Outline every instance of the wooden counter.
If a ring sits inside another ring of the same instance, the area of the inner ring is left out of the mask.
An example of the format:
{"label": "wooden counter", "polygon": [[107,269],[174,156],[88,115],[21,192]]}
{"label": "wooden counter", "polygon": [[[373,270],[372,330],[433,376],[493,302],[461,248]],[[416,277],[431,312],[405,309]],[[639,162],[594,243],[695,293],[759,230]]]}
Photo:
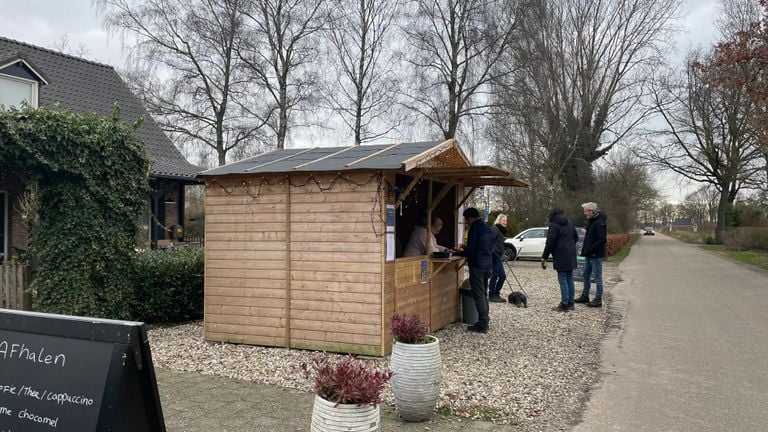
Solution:
{"label": "wooden counter", "polygon": [[[389,327],[389,320],[394,313],[406,314],[410,315],[417,314],[429,323],[430,331],[436,331],[455,321],[460,318],[460,300],[458,291],[463,280],[463,270],[464,258],[459,256],[442,259],[430,258],[426,256],[418,256],[398,259],[392,262],[386,262],[385,281],[385,321],[387,337],[391,339],[391,333]],[[427,276],[425,282],[422,273],[423,263],[426,263]]]}

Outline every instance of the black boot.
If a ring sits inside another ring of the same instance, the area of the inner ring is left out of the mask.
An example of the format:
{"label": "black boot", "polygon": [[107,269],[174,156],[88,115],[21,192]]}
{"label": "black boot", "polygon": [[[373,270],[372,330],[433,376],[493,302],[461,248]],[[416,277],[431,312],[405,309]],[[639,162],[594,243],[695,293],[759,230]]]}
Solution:
{"label": "black boot", "polygon": [[598,308],[603,306],[602,302],[600,298],[595,298],[595,299],[591,301],[586,305],[589,307],[598,307]]}
{"label": "black boot", "polygon": [[506,300],[499,295],[497,294],[495,295],[493,295],[489,296],[489,302],[504,303],[506,303]]}
{"label": "black boot", "polygon": [[582,293],[582,296],[579,297],[574,300],[574,303],[589,303],[589,299],[588,296],[584,296]]}

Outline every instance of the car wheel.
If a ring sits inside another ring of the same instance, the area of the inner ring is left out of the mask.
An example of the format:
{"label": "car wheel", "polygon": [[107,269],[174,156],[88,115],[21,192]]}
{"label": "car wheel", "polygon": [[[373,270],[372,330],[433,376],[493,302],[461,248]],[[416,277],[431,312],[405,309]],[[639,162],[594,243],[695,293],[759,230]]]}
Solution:
{"label": "car wheel", "polygon": [[515,260],[517,253],[516,249],[514,246],[508,245],[505,248],[504,257],[507,261],[511,261]]}

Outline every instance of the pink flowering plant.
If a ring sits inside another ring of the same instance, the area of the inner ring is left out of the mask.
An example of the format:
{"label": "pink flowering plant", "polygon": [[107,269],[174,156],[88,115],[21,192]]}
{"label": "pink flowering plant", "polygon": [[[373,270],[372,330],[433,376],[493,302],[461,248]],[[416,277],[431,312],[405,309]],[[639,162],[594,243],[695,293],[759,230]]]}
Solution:
{"label": "pink flowering plant", "polygon": [[391,331],[396,341],[409,344],[424,344],[432,342],[432,338],[428,337],[429,327],[420,317],[417,313],[409,316],[404,314],[394,314],[391,319]]}
{"label": "pink flowering plant", "polygon": [[381,371],[365,362],[357,359],[350,354],[333,363],[326,355],[316,355],[310,364],[304,362],[301,366],[306,378],[314,381],[315,392],[325,400],[339,404],[352,404],[377,406],[381,401],[381,393],[392,376],[391,372]]}

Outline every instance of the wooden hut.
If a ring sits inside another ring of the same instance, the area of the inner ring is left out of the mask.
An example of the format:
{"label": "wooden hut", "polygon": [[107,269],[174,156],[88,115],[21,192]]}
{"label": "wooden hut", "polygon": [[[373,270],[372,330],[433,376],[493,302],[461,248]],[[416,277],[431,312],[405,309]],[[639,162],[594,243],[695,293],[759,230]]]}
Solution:
{"label": "wooden hut", "polygon": [[430,254],[405,258],[399,256],[417,220],[437,215],[445,222],[437,243],[451,247],[461,243],[463,228],[461,206],[475,188],[486,185],[526,187],[505,170],[486,166],[472,166],[455,140],[347,147],[276,150],[201,173],[206,185],[205,202],[205,336],[207,340],[384,356],[391,350],[390,318],[394,313],[420,314],[436,331],[460,317],[459,287],[464,278],[463,258],[433,259]]}

